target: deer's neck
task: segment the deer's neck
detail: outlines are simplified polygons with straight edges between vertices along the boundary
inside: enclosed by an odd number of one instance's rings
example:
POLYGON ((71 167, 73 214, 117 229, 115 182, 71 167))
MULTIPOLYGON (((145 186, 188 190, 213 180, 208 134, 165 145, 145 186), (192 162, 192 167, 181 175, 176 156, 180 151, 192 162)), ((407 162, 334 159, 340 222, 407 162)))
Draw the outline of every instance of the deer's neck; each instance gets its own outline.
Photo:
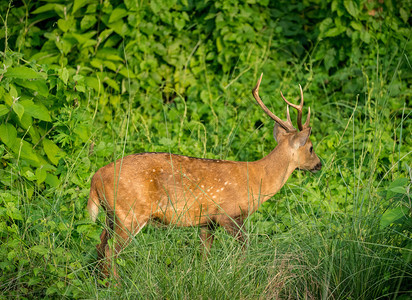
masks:
POLYGON ((255 162, 253 167, 256 180, 258 181, 254 182, 253 192, 255 195, 259 192, 261 201, 266 201, 280 190, 286 182, 296 167, 292 160, 292 157, 290 151, 290 147, 286 144, 279 144, 274 150, 265 157, 260 160, 255 162))

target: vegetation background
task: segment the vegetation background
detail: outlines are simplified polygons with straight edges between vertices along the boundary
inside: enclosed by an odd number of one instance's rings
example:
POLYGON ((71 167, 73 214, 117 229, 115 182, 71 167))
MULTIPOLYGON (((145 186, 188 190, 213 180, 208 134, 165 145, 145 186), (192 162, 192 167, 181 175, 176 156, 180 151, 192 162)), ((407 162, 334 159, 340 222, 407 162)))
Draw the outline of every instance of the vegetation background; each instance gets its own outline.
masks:
POLYGON ((236 1, 178 0, 74 0, 0 1, 1 28, 0 40, 0 298, 150 298, 179 299, 183 298, 394 299, 410 299, 412 282, 411 153, 411 86, 412 80, 411 1, 375 0, 236 1), (317 175, 295 172, 283 189, 247 221, 249 240, 246 252, 222 230, 216 232, 217 240, 208 259, 201 260, 197 228, 161 229, 146 227, 117 260, 123 280, 122 286, 105 288, 96 268, 96 245, 104 223, 103 215, 95 225, 85 211, 91 177, 98 168, 124 155, 149 151, 163 151, 199 157, 235 160, 256 160, 269 153, 277 145, 272 136, 273 122, 255 104, 250 92, 261 72, 265 73, 260 93, 268 108, 282 116, 286 108, 279 96, 280 89, 288 99, 297 99, 299 83, 303 86, 306 106, 312 108, 312 142, 325 167, 317 175))

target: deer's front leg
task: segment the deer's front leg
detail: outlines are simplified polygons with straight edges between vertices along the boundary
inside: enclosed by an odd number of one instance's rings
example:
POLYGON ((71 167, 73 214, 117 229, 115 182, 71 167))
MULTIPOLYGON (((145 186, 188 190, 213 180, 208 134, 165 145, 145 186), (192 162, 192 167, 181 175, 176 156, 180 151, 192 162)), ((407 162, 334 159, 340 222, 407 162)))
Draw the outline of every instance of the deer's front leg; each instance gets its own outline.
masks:
POLYGON ((219 225, 221 226, 231 235, 241 244, 243 249, 245 246, 245 239, 243 233, 243 218, 239 217, 237 217, 233 219, 228 216, 224 216, 226 217, 222 217, 219 221, 219 225))
POLYGON ((212 230, 211 226, 204 226, 206 227, 201 227, 200 231, 200 237, 202 241, 202 254, 203 258, 206 258, 209 253, 214 240, 214 233, 212 230))

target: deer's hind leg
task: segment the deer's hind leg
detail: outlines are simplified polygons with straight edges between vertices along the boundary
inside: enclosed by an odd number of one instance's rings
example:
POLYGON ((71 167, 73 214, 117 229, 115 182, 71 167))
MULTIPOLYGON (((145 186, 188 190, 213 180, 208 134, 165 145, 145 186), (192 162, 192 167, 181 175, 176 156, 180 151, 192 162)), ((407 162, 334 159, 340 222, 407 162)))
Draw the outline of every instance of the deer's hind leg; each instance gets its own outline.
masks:
POLYGON ((110 216, 106 216, 106 226, 103 230, 100 236, 100 245, 99 243, 96 247, 98 254, 98 259, 99 261, 103 259, 105 256, 105 248, 111 235, 110 233, 113 229, 113 221, 111 217, 110 216))
POLYGON ((110 263, 109 265, 107 261, 105 261, 106 256, 106 248, 108 248, 108 241, 111 237, 113 232, 113 218, 110 214, 106 214, 106 226, 100 236, 100 243, 96 247, 98 255, 98 266, 104 278, 108 277, 110 272, 110 267, 109 269, 110 263))
MULTIPOLYGON (((126 216, 116 215, 116 218, 112 222, 113 242, 113 246, 109 246, 107 239, 111 237, 106 232, 106 243, 104 247, 104 255, 106 259, 105 265, 102 269, 103 274, 107 277, 109 274, 110 268, 113 275, 116 279, 119 279, 115 262, 114 260, 122 250, 123 248, 127 246, 130 241, 146 224, 149 218, 148 216, 139 216, 138 218, 134 215, 131 214, 126 216)), ((104 233, 103 231, 102 237, 104 233)))
POLYGON ((245 238, 243 234, 243 218, 240 216, 233 219, 228 216, 224 216, 218 222, 220 226, 221 226, 231 235, 241 244, 243 249, 245 246, 245 238))
POLYGON ((202 243, 202 254, 203 258, 206 258, 209 253, 214 240, 214 231, 216 226, 212 225, 214 224, 210 224, 206 226, 202 226, 200 229, 200 236, 202 243))

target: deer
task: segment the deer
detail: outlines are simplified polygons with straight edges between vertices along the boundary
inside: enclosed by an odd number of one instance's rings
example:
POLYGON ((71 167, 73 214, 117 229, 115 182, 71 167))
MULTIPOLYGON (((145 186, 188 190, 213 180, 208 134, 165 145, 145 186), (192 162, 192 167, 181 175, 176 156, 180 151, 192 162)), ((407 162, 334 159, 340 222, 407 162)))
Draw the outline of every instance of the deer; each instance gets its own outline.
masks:
POLYGON ((100 243, 97 247, 98 259, 102 264, 99 269, 106 278, 111 274, 118 279, 116 265, 112 261, 130 241, 133 237, 137 235, 148 222, 155 220, 166 225, 184 226, 200 226, 200 239, 207 253, 214 242, 213 229, 220 225, 239 242, 244 241, 242 225, 244 220, 281 189, 295 169, 305 170, 315 172, 321 169, 322 163, 314 151, 310 137, 311 131, 309 106, 306 121, 302 126, 303 91, 300 85, 300 104, 296 105, 290 102, 280 93, 287 106, 287 120, 283 121, 267 108, 259 96, 259 88, 262 80, 263 72, 252 91, 254 98, 266 114, 275 121, 273 133, 277 146, 266 156, 256 161, 234 161, 198 158, 168 153, 155 152, 134 154, 126 156, 101 168, 93 175, 87 208, 92 220, 96 221, 100 206, 104 209, 106 216, 106 226, 100 237, 100 243), (293 126, 289 112, 289 105, 297 110, 297 120, 298 130, 293 126), (108 240, 113 237, 113 246, 108 246, 108 240))

